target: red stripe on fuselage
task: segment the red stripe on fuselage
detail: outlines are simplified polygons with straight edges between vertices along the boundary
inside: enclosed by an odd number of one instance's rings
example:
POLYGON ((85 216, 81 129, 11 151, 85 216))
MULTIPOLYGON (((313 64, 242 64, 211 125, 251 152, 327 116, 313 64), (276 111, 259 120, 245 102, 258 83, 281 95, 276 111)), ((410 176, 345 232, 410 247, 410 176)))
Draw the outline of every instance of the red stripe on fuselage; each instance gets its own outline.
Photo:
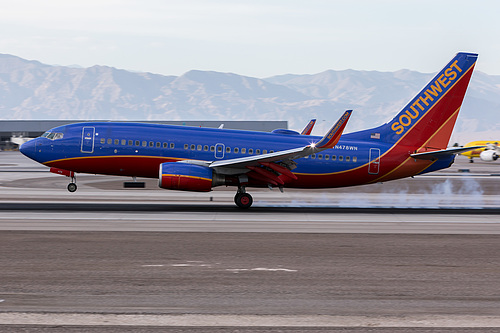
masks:
POLYGON ((161 163, 168 162, 176 162, 180 159, 166 157, 144 156, 92 156, 58 160, 44 163, 45 165, 62 169, 69 170, 80 173, 103 174, 107 175, 128 176, 132 176, 150 178, 158 178, 159 167, 161 163))

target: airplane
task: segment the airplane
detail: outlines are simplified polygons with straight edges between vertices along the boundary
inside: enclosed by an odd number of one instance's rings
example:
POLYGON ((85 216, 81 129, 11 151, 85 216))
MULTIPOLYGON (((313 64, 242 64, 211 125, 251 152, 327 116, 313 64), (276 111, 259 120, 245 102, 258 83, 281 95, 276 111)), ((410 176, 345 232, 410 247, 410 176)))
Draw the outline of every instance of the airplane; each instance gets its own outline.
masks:
POLYGON ((479 157, 483 161, 490 162, 495 161, 499 158, 500 154, 500 149, 499 145, 500 140, 495 141, 475 141, 467 143, 464 147, 480 146, 476 149, 461 153, 461 155, 468 157, 470 163, 474 163, 473 157, 479 157))
POLYGON ((446 148, 462 104, 478 55, 474 53, 459 53, 390 121, 377 127, 352 133, 342 134, 352 111, 347 110, 324 136, 303 135, 294 131, 261 132, 153 124, 109 122, 88 122, 66 125, 50 129, 41 136, 23 144, 19 150, 26 156, 51 168, 52 172, 72 178, 67 190, 73 193, 76 189, 76 173, 98 174, 137 177, 158 178, 158 187, 173 190, 208 192, 217 186, 234 186, 236 190, 234 201, 239 208, 250 208, 254 200, 246 189, 254 187, 278 188, 282 193, 284 188, 331 188, 378 183, 427 173, 446 168, 452 165, 456 154, 478 147, 446 148))

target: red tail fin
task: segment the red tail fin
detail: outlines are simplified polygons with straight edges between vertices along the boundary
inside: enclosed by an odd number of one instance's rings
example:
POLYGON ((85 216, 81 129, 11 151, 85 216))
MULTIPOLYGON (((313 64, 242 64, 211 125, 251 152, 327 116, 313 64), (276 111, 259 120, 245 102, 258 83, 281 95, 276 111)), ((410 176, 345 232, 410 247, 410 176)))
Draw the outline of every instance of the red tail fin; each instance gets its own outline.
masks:
POLYGON ((442 149, 447 147, 457 117, 472 74, 475 63, 477 59, 477 54, 467 53, 458 53, 419 93, 394 119, 387 124, 373 130, 380 130, 382 140, 409 146, 433 149, 442 149))

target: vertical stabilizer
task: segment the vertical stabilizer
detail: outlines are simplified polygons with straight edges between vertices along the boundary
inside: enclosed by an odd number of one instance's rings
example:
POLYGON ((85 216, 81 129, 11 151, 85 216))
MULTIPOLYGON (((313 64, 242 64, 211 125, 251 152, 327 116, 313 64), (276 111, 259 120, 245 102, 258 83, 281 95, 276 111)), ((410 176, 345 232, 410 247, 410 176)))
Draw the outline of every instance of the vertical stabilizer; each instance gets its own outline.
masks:
POLYGON ((443 149, 447 147, 452 131, 464 98, 478 55, 471 53, 458 53, 393 119, 388 123, 371 131, 377 131, 383 141, 390 143, 416 147, 421 150, 443 149))

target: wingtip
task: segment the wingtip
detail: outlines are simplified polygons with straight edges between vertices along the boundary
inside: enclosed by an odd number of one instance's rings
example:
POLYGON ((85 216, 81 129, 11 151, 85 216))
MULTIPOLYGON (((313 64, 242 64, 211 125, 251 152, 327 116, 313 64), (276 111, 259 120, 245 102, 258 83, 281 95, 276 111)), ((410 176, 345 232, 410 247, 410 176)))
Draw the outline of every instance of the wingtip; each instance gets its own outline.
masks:
POLYGON ((318 149, 324 149, 333 148, 338 142, 349 119, 351 115, 353 110, 346 110, 340 118, 335 124, 320 141, 313 146, 318 149))

